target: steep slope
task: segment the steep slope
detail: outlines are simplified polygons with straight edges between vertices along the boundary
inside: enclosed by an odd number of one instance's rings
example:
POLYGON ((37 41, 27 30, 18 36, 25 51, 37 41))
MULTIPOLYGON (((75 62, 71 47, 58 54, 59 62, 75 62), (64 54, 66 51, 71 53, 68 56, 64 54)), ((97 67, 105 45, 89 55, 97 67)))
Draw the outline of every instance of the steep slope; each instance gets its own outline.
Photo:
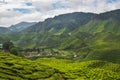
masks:
POLYGON ((79 56, 78 60, 79 59, 81 58, 86 60, 91 59, 97 59, 109 61, 114 62, 120 63, 120 37, 119 39, 120 35, 120 22, 119 24, 120 18, 120 10, 114 10, 116 11, 112 11, 104 13, 98 15, 92 20, 83 26, 81 26, 78 30, 74 31, 72 36, 64 41, 63 42, 61 45, 60 49, 70 50, 74 50, 77 54, 79 56), (70 42, 71 40, 71 44, 70 42))
POLYGON ((58 45, 60 44, 58 43, 61 43, 63 39, 69 37, 69 33, 74 30, 78 28, 80 26, 85 24, 95 17, 96 15, 97 14, 87 13, 76 12, 76 13, 63 14, 63 15, 56 16, 53 18, 46 19, 44 22, 40 22, 26 29, 21 32, 22 37, 19 39, 18 43, 19 45, 27 47, 29 45, 30 47, 34 47, 37 46, 37 47, 41 46, 50 47, 54 47, 58 45), (28 43, 30 44, 27 44, 28 43))
POLYGON ((65 14, 57 16, 56 16, 53 18, 49 18, 47 19, 43 22, 39 22, 38 24, 34 25, 24 31, 27 32, 40 32, 44 30, 49 31, 55 33, 59 31, 60 31, 60 30, 65 28, 66 29, 65 32, 73 31, 75 29, 80 26, 85 24, 95 17, 96 15, 97 14, 89 13, 76 12, 74 13, 65 14))
MULTIPOLYGON (((99 14, 85 13, 74 13, 66 14, 47 19, 43 22, 40 22, 30 27, 23 30, 19 33, 14 34, 9 34, 8 37, 15 43, 20 47, 27 48, 41 48, 55 49, 59 52, 64 53, 61 51, 68 51, 69 54, 73 56, 74 54, 78 55, 76 59, 81 60, 97 59, 102 60, 113 62, 120 63, 120 58, 119 60, 120 54, 119 56, 120 50, 120 28, 119 24, 120 26, 119 20, 120 22, 120 11, 119 9, 117 10, 111 11, 99 14)), ((66 55, 66 54, 67 53, 63 54, 66 55)))

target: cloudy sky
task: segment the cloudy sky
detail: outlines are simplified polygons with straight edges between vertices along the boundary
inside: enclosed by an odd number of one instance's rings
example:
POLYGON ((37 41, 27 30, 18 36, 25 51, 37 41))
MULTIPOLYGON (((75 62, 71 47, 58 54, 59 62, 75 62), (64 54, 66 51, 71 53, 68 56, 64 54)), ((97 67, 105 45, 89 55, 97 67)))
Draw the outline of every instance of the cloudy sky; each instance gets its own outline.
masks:
POLYGON ((9 26, 13 24, 16 24, 23 21, 32 22, 44 21, 46 18, 53 17, 60 14, 75 12, 87 12, 100 13, 116 9, 120 9, 120 0, 0 0, 0 26, 8 27, 9 26))

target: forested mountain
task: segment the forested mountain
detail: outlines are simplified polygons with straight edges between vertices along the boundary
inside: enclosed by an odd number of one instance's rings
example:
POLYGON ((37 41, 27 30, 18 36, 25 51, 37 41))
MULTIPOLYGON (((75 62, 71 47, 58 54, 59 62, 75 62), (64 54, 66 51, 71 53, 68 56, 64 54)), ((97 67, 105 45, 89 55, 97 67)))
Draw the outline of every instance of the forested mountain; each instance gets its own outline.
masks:
POLYGON ((32 47, 41 48, 56 49, 59 51, 66 51, 74 53, 76 53, 77 57, 76 59, 80 60, 95 59, 105 60, 119 63, 120 61, 119 57, 120 57, 119 52, 120 54, 120 22, 119 24, 120 18, 120 11, 119 9, 117 10, 111 11, 99 14, 88 13, 84 13, 78 12, 60 15, 53 18, 46 19, 45 21, 34 24, 34 25, 22 30, 18 33, 11 33, 6 36, 15 43, 18 47, 29 48, 34 48, 32 47))
POLYGON ((75 50, 73 51, 79 54, 77 55, 81 56, 77 59, 83 58, 82 59, 86 60, 87 59, 96 59, 105 60, 113 62, 120 62, 120 58, 119 60, 120 54, 119 56, 120 50, 120 22, 119 24, 120 19, 118 15, 120 15, 120 10, 116 10, 114 11, 108 12, 97 15, 95 18, 86 24, 80 27, 77 30, 73 31, 73 35, 67 39, 65 39, 61 45, 60 49, 71 50, 75 50))
POLYGON ((22 22, 8 28, 0 28, 0 44, 4 46, 3 50, 0 50, 0 79, 7 80, 39 80, 37 79, 44 80, 120 80, 120 9, 116 10, 103 13, 98 14, 88 13, 84 13, 78 12, 60 15, 53 18, 46 19, 45 21, 36 23, 30 23, 22 22), (10 53, 8 52, 2 52, 6 46, 9 49, 10 53), (11 43, 12 45, 9 44, 11 43), (17 56, 22 56, 20 57, 17 56), (25 58, 30 58, 28 59, 25 58))
POLYGON ((19 45, 23 45, 24 47, 24 44, 27 45, 26 42, 29 42, 29 47, 31 46, 31 47, 35 46, 39 47, 40 45, 42 46, 53 47, 50 45, 55 45, 53 46, 60 45, 57 43, 59 43, 64 39, 68 37, 70 33, 79 27, 87 23, 91 20, 97 15, 92 13, 86 13, 76 12, 74 13, 65 14, 57 16, 56 16, 53 18, 46 19, 44 22, 40 22, 22 31, 21 32, 22 37, 24 34, 25 36, 21 38, 18 42, 19 45))
POLYGON ((65 14, 57 16, 56 16, 53 18, 49 18, 44 21, 45 22, 40 22, 35 25, 31 26, 31 27, 26 29, 26 30, 23 31, 28 32, 42 32, 44 30, 45 31, 49 31, 55 33, 63 29, 65 29, 64 33, 65 32, 69 32, 72 31, 80 26, 85 24, 95 17, 96 15, 97 14, 89 13, 76 12, 74 13, 65 14))

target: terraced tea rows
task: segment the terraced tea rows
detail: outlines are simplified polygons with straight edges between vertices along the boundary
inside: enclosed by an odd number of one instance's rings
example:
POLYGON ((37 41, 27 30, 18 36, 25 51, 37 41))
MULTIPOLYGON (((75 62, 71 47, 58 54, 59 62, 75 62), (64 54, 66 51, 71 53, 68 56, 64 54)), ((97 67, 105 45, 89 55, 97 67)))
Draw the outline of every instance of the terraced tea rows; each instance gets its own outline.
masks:
POLYGON ((39 64, 36 62, 31 61, 24 58, 18 57, 13 55, 2 53, 4 52, 0 52, 0 80, 2 79, 3 80, 39 80, 37 79, 44 80, 55 80, 60 78, 59 74, 57 73, 55 69, 39 64))

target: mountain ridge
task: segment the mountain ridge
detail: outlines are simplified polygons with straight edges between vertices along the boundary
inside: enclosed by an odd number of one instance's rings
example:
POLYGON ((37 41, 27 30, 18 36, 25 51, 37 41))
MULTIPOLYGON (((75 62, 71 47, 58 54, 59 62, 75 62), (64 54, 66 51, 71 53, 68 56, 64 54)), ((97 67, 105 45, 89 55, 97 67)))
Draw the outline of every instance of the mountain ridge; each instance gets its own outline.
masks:
POLYGON ((34 28, 39 28, 35 30, 37 31, 35 32, 39 32, 36 30, 41 30, 41 27, 43 30, 43 28, 47 30, 49 30, 49 28, 53 27, 57 28, 61 28, 65 26, 71 26, 72 24, 77 25, 82 25, 86 23, 95 16, 96 16, 96 14, 90 13, 76 12, 72 13, 64 14, 58 16, 52 17, 54 18, 49 18, 42 22, 40 22, 34 25, 27 29, 26 30, 25 32, 27 32, 28 29, 28 32, 32 32, 33 28, 36 29, 34 28), (65 24, 69 24, 72 23, 71 25, 67 25, 65 24), (77 22, 78 21, 80 22, 77 22), (75 23, 76 22, 78 23, 75 23))
POLYGON ((20 22, 20 23, 13 25, 12 25, 9 27, 8 28, 13 32, 19 32, 37 23, 35 22, 20 22))
POLYGON ((76 12, 78 13, 73 13, 57 16, 53 18, 46 19, 44 22, 40 22, 23 30, 18 33, 15 34, 13 33, 8 36, 18 47, 23 47, 24 49, 31 48, 40 48, 55 49, 59 54, 59 55, 63 54, 69 57, 73 56, 75 53, 77 56, 76 60, 88 60, 95 59, 108 61, 118 63, 120 63, 119 55, 120 49, 120 39, 118 38, 120 35, 120 25, 119 21, 120 21, 119 17, 120 9, 112 11, 111 11, 99 14, 86 13, 82 13, 76 12), (105 56, 107 57, 109 58, 105 58, 105 56))

